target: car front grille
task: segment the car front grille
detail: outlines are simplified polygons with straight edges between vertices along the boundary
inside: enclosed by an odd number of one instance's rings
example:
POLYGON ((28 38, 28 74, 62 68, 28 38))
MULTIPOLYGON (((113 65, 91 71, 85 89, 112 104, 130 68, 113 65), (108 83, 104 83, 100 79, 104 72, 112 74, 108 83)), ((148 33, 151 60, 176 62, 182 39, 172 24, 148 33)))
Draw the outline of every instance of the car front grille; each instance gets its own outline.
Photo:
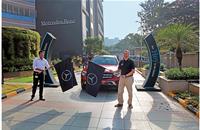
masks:
POLYGON ((113 74, 109 73, 104 73, 103 75, 103 79, 112 78, 113 76, 113 74))

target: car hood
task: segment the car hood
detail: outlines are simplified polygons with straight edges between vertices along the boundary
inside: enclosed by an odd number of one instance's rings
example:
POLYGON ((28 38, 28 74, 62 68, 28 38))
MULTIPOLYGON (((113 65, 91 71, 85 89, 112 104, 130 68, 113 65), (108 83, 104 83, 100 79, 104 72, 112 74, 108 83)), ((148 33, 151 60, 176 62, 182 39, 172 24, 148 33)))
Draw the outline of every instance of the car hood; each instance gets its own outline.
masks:
POLYGON ((106 69, 105 72, 111 72, 119 70, 118 69, 118 65, 99 65, 105 68, 106 69))

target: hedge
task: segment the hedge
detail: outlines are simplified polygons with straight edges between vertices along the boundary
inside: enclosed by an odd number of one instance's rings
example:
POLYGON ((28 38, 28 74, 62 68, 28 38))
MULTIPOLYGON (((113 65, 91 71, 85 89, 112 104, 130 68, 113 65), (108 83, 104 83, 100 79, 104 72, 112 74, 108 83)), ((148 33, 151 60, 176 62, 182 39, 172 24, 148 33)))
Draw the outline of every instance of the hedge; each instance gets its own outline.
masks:
POLYGON ((28 70, 32 69, 32 59, 37 56, 40 46, 40 36, 38 32, 27 29, 16 27, 2 27, 2 51, 3 59, 2 57, 3 68, 3 72, 12 72, 24 70, 28 70))
MULTIPOLYGON (((160 71, 165 71, 165 66, 162 62, 160 65, 160 71)), ((143 68, 148 69, 149 69, 149 64, 145 64, 143 67, 143 68)))
POLYGON ((179 68, 174 68, 170 69, 165 72, 165 76, 169 79, 174 80, 186 80, 199 79, 199 69, 197 68, 193 68, 189 67, 191 68, 183 68, 182 72, 181 70, 180 72, 179 68))

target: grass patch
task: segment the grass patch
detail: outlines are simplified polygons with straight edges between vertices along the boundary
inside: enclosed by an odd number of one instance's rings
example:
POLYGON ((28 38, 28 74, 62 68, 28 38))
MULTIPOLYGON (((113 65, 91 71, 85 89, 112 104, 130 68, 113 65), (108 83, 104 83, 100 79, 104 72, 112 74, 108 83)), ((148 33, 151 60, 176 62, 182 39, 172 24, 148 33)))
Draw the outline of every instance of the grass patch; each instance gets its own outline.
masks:
POLYGON ((33 77, 31 76, 29 77, 18 77, 11 79, 5 80, 5 82, 10 82, 23 83, 32 83, 33 79, 33 77))
POLYGON ((176 94, 178 97, 182 99, 187 101, 187 103, 198 109, 199 109, 199 96, 197 95, 195 95, 188 91, 182 91, 184 92, 180 91, 177 91, 176 94))
MULTIPOLYGON (((33 81, 33 77, 31 76, 27 77, 17 77, 10 79, 5 79, 5 82, 9 82, 8 83, 10 82, 17 83, 32 83, 33 81)), ((51 71, 54 77, 57 77, 57 73, 56 73, 55 69, 51 71)), ((74 71, 77 72, 79 72, 83 69, 81 68, 80 68, 76 67, 74 71)))
POLYGON ((6 94, 14 91, 20 88, 23 88, 27 86, 28 85, 23 85, 9 84, 3 84, 2 87, 2 94, 6 94))

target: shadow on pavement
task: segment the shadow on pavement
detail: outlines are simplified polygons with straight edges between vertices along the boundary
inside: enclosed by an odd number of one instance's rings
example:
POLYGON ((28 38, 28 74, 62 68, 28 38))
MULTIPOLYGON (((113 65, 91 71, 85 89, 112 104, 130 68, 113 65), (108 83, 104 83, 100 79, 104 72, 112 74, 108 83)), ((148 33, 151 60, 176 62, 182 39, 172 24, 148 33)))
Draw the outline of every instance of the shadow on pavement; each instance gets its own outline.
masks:
POLYGON ((164 98, 163 98, 161 94, 157 92, 148 92, 148 93, 153 99, 153 104, 151 109, 148 113, 147 116, 149 120, 149 121, 157 126, 162 129, 169 129, 172 119, 172 115, 170 110, 171 110, 170 104, 167 103, 169 102, 164 98), (161 113, 166 113, 166 112, 169 114, 164 114, 165 116, 161 118, 165 118, 165 125, 163 126, 160 122, 164 120, 161 120, 158 118, 162 116, 158 114, 161 113), (159 108, 159 110, 155 110, 155 107, 158 107, 158 106, 155 105, 158 105, 159 105, 159 108), (156 102, 156 99, 158 99, 162 101, 158 103, 160 104, 157 103, 159 102, 156 102), (167 104, 165 104, 166 102, 167 104), (165 106, 166 105, 168 106, 165 106))
POLYGON ((85 113, 77 113, 72 116, 64 125, 63 123, 63 127, 59 130, 66 130, 67 128, 72 129, 76 130, 74 129, 77 127, 78 129, 83 128, 88 128, 90 123, 91 117, 91 112, 87 112, 85 113), (68 125, 71 124, 70 126, 68 125))
POLYGON ((124 116, 122 119, 121 111, 122 113, 122 108, 117 108, 115 111, 112 124, 112 129, 115 128, 125 129, 124 128, 124 116))
POLYGON ((33 130, 46 123, 50 120, 58 116, 59 116, 65 112, 59 112, 55 110, 51 110, 49 111, 48 111, 39 115, 26 120, 18 123, 12 126, 11 125, 11 130, 24 130, 26 129, 33 130))
POLYGON ((27 101, 9 110, 2 113, 2 115, 3 119, 12 114, 20 111, 32 105, 33 104, 37 103, 39 100, 35 100, 37 101, 27 101))
MULTIPOLYGON (((132 124, 131 120, 132 110, 131 109, 127 109, 129 110, 127 111, 125 116, 123 118, 124 120, 123 121, 124 129, 130 129, 133 124, 132 124), (126 121, 126 124, 129 124, 127 125, 125 125, 125 124, 126 121)), ((134 108, 133 107, 133 109, 134 109, 134 108)))
POLYGON ((77 92, 71 92, 70 97, 73 100, 85 102, 109 102, 117 99, 117 93, 116 91, 106 90, 102 90, 98 93, 97 97, 94 97, 88 94, 85 90, 81 90, 80 93, 76 91, 77 92))
POLYGON ((125 129, 124 126, 125 118, 123 117, 122 119, 122 115, 121 111, 122 113, 122 108, 116 108, 112 121, 112 126, 110 127, 111 126, 106 126, 106 127, 102 129, 104 130, 110 130, 117 129, 124 130, 125 129))

